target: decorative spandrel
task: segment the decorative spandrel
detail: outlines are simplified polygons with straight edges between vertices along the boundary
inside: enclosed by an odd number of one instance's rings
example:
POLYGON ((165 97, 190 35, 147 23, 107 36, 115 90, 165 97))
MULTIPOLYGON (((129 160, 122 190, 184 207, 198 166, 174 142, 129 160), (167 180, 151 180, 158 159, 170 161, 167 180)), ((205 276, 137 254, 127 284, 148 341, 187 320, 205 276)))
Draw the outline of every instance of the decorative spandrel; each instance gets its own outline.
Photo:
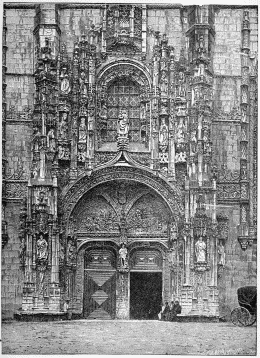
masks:
POLYGON ((128 232, 133 234, 144 233, 149 233, 155 235, 167 235, 169 215, 168 216, 167 210, 164 204, 157 198, 150 194, 145 195, 136 202, 131 209, 127 217, 127 222, 128 232), (149 205, 146 204, 149 203, 149 205))
POLYGON ((82 197, 71 215, 69 229, 72 232, 84 233, 90 236, 114 237, 122 244, 123 242, 127 243, 128 238, 139 236, 146 237, 160 237, 167 238, 168 232, 168 225, 170 214, 166 206, 158 195, 145 186, 122 181, 101 185, 94 189, 88 194, 82 197))

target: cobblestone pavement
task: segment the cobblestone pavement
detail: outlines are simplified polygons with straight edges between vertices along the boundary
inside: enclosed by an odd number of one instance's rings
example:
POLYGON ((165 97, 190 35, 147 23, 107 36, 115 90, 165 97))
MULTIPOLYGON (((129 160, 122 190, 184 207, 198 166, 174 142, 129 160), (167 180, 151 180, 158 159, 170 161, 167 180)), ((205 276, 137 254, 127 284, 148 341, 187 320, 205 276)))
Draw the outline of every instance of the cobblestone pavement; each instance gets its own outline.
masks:
POLYGON ((256 355, 256 326, 239 328, 229 323, 201 323, 145 321, 94 321, 80 320, 78 321, 40 322, 14 322, 2 324, 2 354, 9 354, 123 354, 135 354, 140 355, 144 354, 197 355, 256 355))

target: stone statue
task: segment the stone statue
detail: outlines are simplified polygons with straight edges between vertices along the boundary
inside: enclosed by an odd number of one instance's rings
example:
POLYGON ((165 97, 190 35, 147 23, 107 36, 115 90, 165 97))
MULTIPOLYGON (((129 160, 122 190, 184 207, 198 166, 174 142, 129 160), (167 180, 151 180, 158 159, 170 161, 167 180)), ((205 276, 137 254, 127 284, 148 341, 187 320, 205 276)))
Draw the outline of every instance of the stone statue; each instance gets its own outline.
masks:
POLYGON ((64 139, 66 139, 67 131, 67 124, 66 122, 67 118, 67 114, 65 111, 62 115, 61 122, 60 120, 59 127, 59 138, 64 139))
POLYGON ((37 260, 42 261, 43 261, 47 260, 48 256, 48 244, 46 239, 45 238, 43 233, 40 233, 36 244, 37 248, 37 260))
POLYGON ((68 241, 67 252, 67 259, 68 263, 74 263, 76 260, 76 254, 77 252, 76 245, 73 239, 69 239, 68 241))
POLYGON ((68 77, 68 76, 69 75, 65 74, 63 79, 61 81, 61 86, 60 88, 62 93, 67 94, 69 93, 71 89, 70 87, 70 83, 68 77))
POLYGON ((195 252, 197 263, 205 263, 206 261, 206 244, 203 240, 201 236, 196 243, 195 246, 195 252))
POLYGON ((219 265, 223 265, 224 267, 225 263, 225 249, 222 243, 221 241, 218 247, 218 257, 219 255, 218 263, 219 265))
POLYGON ((170 227, 170 244, 172 248, 173 246, 173 244, 177 239, 178 230, 177 225, 175 222, 173 222, 170 227))
POLYGON ((123 137, 127 137, 128 135, 129 129, 129 125, 128 114, 126 109, 121 109, 118 119, 118 125, 117 130, 118 136, 123 137))
POLYGON ((161 91, 163 95, 164 94, 167 95, 168 91, 168 81, 167 76, 165 72, 163 72, 162 75, 160 83, 161 87, 161 91))
POLYGON ((63 159, 65 154, 65 150, 63 146, 59 146, 58 149, 58 159, 63 159))
POLYGON ((140 110, 140 118, 141 122, 145 122, 146 118, 146 107, 144 103, 141 103, 140 110))
POLYGON ((81 118, 81 121, 79 127, 79 142, 86 142, 86 129, 85 118, 81 118))
POLYGON ((55 152, 56 148, 56 143, 55 139, 54 130, 55 129, 51 128, 48 133, 47 136, 47 145, 49 149, 51 152, 55 152))
POLYGON ((88 95, 87 86, 85 82, 86 76, 85 72, 83 71, 81 71, 80 76, 79 83, 80 81, 80 92, 83 97, 88 97, 88 95))
POLYGON ((120 265, 122 267, 126 267, 127 261, 127 248, 126 248, 124 243, 123 243, 119 251, 120 265))
POLYGON ((168 144, 168 127, 166 123, 164 118, 162 118, 161 124, 159 132, 159 142, 160 146, 167 148, 168 144))

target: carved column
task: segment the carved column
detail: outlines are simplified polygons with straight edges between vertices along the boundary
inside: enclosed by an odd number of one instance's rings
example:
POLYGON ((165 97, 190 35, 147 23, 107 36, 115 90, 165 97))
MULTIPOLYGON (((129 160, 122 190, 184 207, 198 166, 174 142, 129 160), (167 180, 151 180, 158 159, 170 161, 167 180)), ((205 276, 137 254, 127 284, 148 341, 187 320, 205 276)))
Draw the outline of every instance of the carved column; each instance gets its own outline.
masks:
POLYGON ((7 53, 6 36, 7 31, 6 22, 6 11, 4 8, 3 13, 3 22, 2 45, 2 249, 8 241, 7 224, 5 214, 6 201, 5 198, 5 188, 6 166, 7 161, 6 154, 6 85, 6 73, 7 69, 6 62, 6 51, 7 53))
POLYGON ((164 33, 161 43, 160 75, 159 79, 160 98, 159 121, 159 149, 160 169, 161 173, 166 176, 168 175, 169 151, 169 98, 168 100, 169 92, 169 71, 168 50, 169 50, 167 45, 168 41, 164 33))
POLYGON ((161 51, 159 43, 159 32, 155 32, 155 42, 153 54, 153 61, 152 59, 153 67, 152 71, 153 73, 152 89, 153 89, 151 109, 152 116, 151 135, 151 168, 155 170, 159 170, 159 150, 158 146, 159 128, 159 86, 158 88, 159 83, 160 63, 161 51))
POLYGON ((174 101, 175 93, 175 89, 176 85, 175 81, 176 75, 176 64, 174 54, 174 49, 172 46, 170 49, 169 47, 170 53, 170 61, 169 72, 170 70, 169 78, 170 82, 169 93, 169 105, 170 109, 169 126, 169 154, 168 173, 168 177, 170 181, 174 181, 175 179, 175 119, 175 105, 174 101))
POLYGON ((191 221, 192 231, 190 246, 186 247, 189 252, 190 268, 195 273, 190 274, 190 281, 193 286, 195 299, 191 313, 206 314, 209 308, 215 314, 213 304, 208 308, 208 297, 206 293, 206 286, 216 289, 217 261, 217 240, 215 231, 216 219, 216 183, 210 171, 212 154, 211 150, 212 98, 213 75, 212 68, 212 55, 214 43, 214 12, 212 6, 204 5, 206 6, 193 6, 189 8, 189 27, 187 34, 189 41, 189 61, 190 67, 185 74, 190 76, 189 83, 186 84, 187 94, 186 94, 189 118, 188 128, 189 136, 189 140, 187 160, 187 170, 188 174, 185 185, 186 193, 185 201, 186 205, 185 217, 187 222, 191 221), (209 210, 205 208, 209 205, 213 210, 209 210))
POLYGON ((89 93, 88 116, 88 134, 87 141, 88 145, 87 152, 87 160, 86 164, 88 169, 91 170, 93 169, 94 161, 94 156, 95 140, 94 133, 96 118, 96 46, 93 44, 94 40, 94 31, 91 31, 90 38, 90 46, 89 69, 89 93))
POLYGON ((147 27, 147 7, 146 5, 142 5, 142 57, 144 58, 146 57, 147 39, 146 31, 147 27))
POLYGON ((240 182, 240 216, 239 237, 238 239, 241 245, 242 249, 246 249, 248 244, 249 234, 249 217, 248 178, 248 147, 249 113, 249 62, 250 42, 249 13, 248 9, 243 11, 242 34, 241 61, 242 82, 241 85, 241 100, 240 104, 241 108, 241 128, 240 149, 241 153, 240 164, 241 171, 240 182))

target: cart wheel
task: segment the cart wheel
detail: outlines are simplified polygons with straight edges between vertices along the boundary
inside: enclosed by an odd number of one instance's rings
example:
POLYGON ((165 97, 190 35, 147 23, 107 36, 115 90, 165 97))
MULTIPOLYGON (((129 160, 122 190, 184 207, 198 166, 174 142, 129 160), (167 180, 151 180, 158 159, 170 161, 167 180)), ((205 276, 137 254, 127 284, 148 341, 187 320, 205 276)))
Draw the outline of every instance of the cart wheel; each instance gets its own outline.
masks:
POLYGON ((248 322, 247 326, 251 326, 252 325, 256 322, 257 318, 257 316, 255 315, 251 315, 250 320, 250 322, 248 322))
POLYGON ((247 326, 251 321, 251 316, 248 310, 242 307, 238 307, 234 309, 231 314, 231 320, 234 325, 241 326, 247 326))

